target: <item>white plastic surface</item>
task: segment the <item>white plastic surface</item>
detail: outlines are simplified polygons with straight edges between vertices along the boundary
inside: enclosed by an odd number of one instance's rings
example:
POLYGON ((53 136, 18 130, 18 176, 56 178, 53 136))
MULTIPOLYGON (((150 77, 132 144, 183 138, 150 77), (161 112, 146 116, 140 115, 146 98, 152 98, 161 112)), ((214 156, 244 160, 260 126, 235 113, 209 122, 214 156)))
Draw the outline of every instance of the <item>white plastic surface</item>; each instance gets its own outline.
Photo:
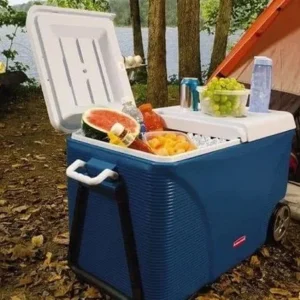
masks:
POLYGON ((76 172, 77 169, 85 166, 86 164, 87 163, 81 160, 77 160, 74 162, 67 168, 66 173, 68 177, 77 181, 83 183, 87 185, 92 186, 98 185, 108 178, 110 178, 116 180, 118 177, 118 173, 115 172, 109 169, 107 169, 103 170, 100 174, 95 177, 92 178, 86 175, 76 172))
POLYGON ((35 58, 51 124, 57 129, 69 133, 79 129, 82 113, 91 107, 101 106, 121 109, 121 99, 125 97, 133 100, 133 96, 122 56, 119 47, 113 23, 114 14, 99 13, 70 9, 58 8, 46 6, 34 6, 29 10, 26 25, 35 58))
POLYGON ((171 107, 155 109, 164 119, 168 128, 189 132, 190 132, 228 139, 240 138, 242 142, 249 142, 257 140, 280 133, 295 129, 295 123, 293 115, 287 112, 270 110, 269 113, 257 113, 247 112, 247 117, 236 118, 232 117, 214 117, 207 115, 200 111, 196 112, 190 111, 184 111, 178 106, 171 107))
POLYGON ((89 138, 85 137, 80 130, 72 134, 72 139, 88 144, 92 145, 113 151, 118 152, 121 156, 122 153, 127 154, 133 156, 137 158, 144 159, 155 162, 166 163, 172 163, 192 158, 198 156, 213 152, 220 150, 240 144, 242 142, 238 138, 216 145, 201 147, 196 150, 185 153, 179 155, 169 156, 160 156, 128 148, 121 147, 108 143, 89 138))

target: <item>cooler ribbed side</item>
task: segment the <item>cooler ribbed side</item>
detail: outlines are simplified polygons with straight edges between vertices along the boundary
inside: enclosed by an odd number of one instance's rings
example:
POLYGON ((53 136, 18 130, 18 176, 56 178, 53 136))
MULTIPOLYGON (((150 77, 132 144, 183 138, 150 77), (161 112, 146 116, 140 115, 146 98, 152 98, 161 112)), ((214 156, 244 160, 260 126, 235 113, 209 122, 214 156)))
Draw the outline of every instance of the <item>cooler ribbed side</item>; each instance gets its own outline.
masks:
POLYGON ((183 183, 176 180, 176 167, 171 169, 167 167, 158 169, 149 167, 139 170, 135 169, 132 165, 127 167, 121 166, 120 171, 125 176, 130 198, 130 207, 132 216, 144 291, 146 299, 152 300, 185 299, 198 289, 209 280, 209 249, 208 242, 209 238, 207 221, 199 199, 192 199, 193 191, 181 188, 183 183))

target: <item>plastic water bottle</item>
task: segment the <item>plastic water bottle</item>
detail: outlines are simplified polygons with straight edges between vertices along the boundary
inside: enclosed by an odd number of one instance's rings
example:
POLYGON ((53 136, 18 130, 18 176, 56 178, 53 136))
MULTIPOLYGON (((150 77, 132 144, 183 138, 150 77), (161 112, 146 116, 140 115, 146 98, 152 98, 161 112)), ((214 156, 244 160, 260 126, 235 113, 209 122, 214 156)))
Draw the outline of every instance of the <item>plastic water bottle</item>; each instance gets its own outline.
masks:
POLYGON ((141 128, 141 135, 145 133, 146 132, 146 128, 144 123, 143 116, 140 110, 130 101, 127 100, 127 99, 122 102, 123 106, 122 112, 123 112, 129 115, 133 118, 140 124, 141 128))
POLYGON ((270 58, 261 56, 256 56, 254 62, 254 67, 252 75, 251 86, 250 100, 249 111, 254 112, 260 113, 264 113, 268 112, 269 108, 271 94, 272 80, 272 61, 270 58))

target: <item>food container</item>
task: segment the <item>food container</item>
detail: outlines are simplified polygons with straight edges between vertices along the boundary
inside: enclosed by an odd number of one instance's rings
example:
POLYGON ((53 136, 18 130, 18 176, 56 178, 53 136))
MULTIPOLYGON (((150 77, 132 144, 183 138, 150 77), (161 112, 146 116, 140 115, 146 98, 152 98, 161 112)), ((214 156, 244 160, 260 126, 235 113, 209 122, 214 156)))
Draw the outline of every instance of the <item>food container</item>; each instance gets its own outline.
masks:
POLYGON ((149 146, 155 154, 163 156, 179 155, 193 150, 197 149, 196 145, 193 142, 187 135, 181 132, 175 131, 155 131, 153 132, 149 132, 143 135, 143 139, 149 146))
POLYGON ((212 116, 219 117, 242 117, 246 116, 246 107, 250 91, 246 89, 244 90, 236 90, 232 91, 228 90, 224 90, 208 91, 205 87, 202 91, 201 104, 201 108, 203 113, 208 114, 212 116))

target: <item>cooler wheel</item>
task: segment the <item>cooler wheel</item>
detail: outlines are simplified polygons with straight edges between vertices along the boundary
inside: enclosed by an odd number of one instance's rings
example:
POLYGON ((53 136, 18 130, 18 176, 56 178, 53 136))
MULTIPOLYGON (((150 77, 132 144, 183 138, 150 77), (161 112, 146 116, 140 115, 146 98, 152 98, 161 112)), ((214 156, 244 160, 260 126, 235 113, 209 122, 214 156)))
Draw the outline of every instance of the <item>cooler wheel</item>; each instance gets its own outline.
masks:
POLYGON ((275 210, 272 215, 269 225, 268 236, 268 242, 275 243, 279 243, 285 238, 290 222, 291 218, 291 214, 289 206, 285 204, 279 203, 281 204, 278 204, 275 210))

